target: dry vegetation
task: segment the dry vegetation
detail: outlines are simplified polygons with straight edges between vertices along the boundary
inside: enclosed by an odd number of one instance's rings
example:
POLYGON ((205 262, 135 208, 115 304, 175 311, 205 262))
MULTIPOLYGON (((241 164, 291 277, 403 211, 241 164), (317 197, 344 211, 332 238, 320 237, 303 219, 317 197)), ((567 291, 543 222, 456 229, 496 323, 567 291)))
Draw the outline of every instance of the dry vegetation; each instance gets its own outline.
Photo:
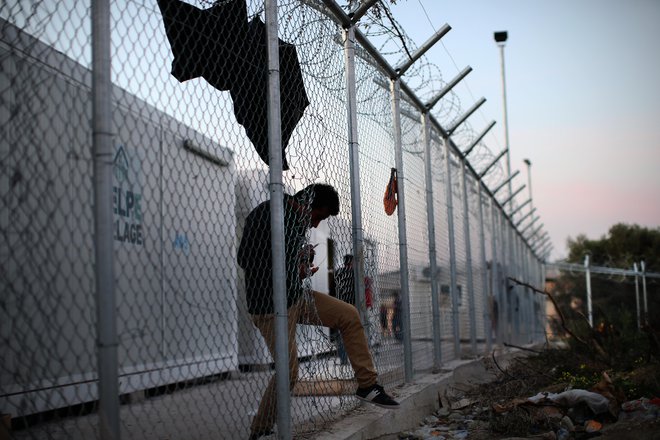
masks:
POLYGON ((460 397, 472 403, 461 410, 475 419, 469 438, 481 440, 519 437, 552 439, 561 428, 571 424, 569 438, 578 439, 598 436, 603 439, 660 439, 660 425, 657 408, 654 416, 619 417, 623 403, 644 398, 652 399, 660 397, 660 349, 658 345, 658 334, 647 325, 641 332, 636 329, 629 331, 604 324, 591 329, 580 316, 577 323, 566 320, 555 300, 549 293, 534 289, 539 293, 547 295, 557 308, 559 318, 558 327, 565 329, 563 339, 538 351, 530 350, 529 356, 513 359, 505 370, 492 358, 490 368, 497 373, 497 380, 460 393, 460 397), (568 390, 584 390, 604 396, 609 402, 608 411, 596 414, 584 403, 564 405, 549 402, 531 403, 527 399, 540 393, 561 393, 568 390), (597 432, 587 432, 586 423, 598 426, 597 432))

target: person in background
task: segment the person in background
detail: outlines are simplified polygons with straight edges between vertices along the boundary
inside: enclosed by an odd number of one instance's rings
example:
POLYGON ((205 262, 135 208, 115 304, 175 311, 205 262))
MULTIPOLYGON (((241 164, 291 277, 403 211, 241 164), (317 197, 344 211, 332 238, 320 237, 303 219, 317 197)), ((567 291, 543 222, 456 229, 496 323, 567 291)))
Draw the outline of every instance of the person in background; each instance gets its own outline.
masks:
POLYGON ((381 328, 383 336, 387 337, 390 336, 389 321, 388 317, 389 311, 387 305, 388 304, 382 303, 380 307, 379 315, 381 328))
POLYGON ((393 308, 392 329, 394 335, 397 340, 402 341, 403 339, 402 313, 402 303, 401 296, 398 291, 395 296, 393 308))

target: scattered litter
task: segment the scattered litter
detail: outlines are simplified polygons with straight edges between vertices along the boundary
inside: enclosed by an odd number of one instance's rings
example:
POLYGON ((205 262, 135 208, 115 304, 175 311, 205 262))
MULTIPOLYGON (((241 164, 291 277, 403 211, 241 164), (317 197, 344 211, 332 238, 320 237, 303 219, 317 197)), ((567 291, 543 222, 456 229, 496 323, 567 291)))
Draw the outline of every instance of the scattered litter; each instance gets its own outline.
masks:
POLYGON ((465 398, 463 398, 456 402, 452 403, 450 407, 452 410, 456 410, 463 409, 473 404, 473 401, 469 399, 465 398))
POLYGON ((622 403, 621 410, 619 416, 619 421, 628 420, 649 421, 658 419, 660 415, 660 399, 656 397, 652 399, 642 398, 622 403))
POLYGON ((529 402, 536 403, 552 402, 568 408, 574 407, 581 403, 585 403, 595 414, 607 413, 609 410, 610 401, 605 397, 600 394, 584 390, 576 389, 563 392, 558 394, 552 393, 540 393, 527 399, 529 402))

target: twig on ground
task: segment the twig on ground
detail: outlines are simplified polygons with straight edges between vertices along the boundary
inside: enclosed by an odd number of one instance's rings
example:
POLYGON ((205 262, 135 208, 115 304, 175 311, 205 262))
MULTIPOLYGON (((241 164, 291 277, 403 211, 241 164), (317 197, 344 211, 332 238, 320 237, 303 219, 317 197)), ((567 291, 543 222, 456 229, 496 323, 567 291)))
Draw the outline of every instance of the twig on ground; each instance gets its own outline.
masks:
POLYGON ((495 354, 495 350, 493 350, 492 354, 492 358, 495 365, 504 375, 512 379, 516 379, 514 377, 509 374, 503 369, 501 368, 496 359, 495 354))
POLYGON ((524 347, 511 344, 504 342, 503 345, 507 347, 515 348, 526 351, 532 352, 538 354, 543 353, 540 351, 524 347))

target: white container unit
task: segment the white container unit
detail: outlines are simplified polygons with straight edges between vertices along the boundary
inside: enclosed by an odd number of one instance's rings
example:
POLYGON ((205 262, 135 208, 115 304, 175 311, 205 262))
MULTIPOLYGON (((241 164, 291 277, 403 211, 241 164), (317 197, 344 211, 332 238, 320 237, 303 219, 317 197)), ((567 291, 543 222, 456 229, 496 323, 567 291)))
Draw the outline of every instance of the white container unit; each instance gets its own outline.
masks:
MULTIPOLYGON (((0 412, 20 416, 97 399, 96 312, 94 265, 93 163, 92 152, 90 72, 67 57, 0 20, 0 112, 2 169, 0 173, 0 254, 2 258, 0 325, 0 412)), ((115 273, 120 393, 128 393, 238 369, 238 323, 236 277, 235 168, 231 152, 116 87, 113 91, 114 142, 113 217, 115 273)))

